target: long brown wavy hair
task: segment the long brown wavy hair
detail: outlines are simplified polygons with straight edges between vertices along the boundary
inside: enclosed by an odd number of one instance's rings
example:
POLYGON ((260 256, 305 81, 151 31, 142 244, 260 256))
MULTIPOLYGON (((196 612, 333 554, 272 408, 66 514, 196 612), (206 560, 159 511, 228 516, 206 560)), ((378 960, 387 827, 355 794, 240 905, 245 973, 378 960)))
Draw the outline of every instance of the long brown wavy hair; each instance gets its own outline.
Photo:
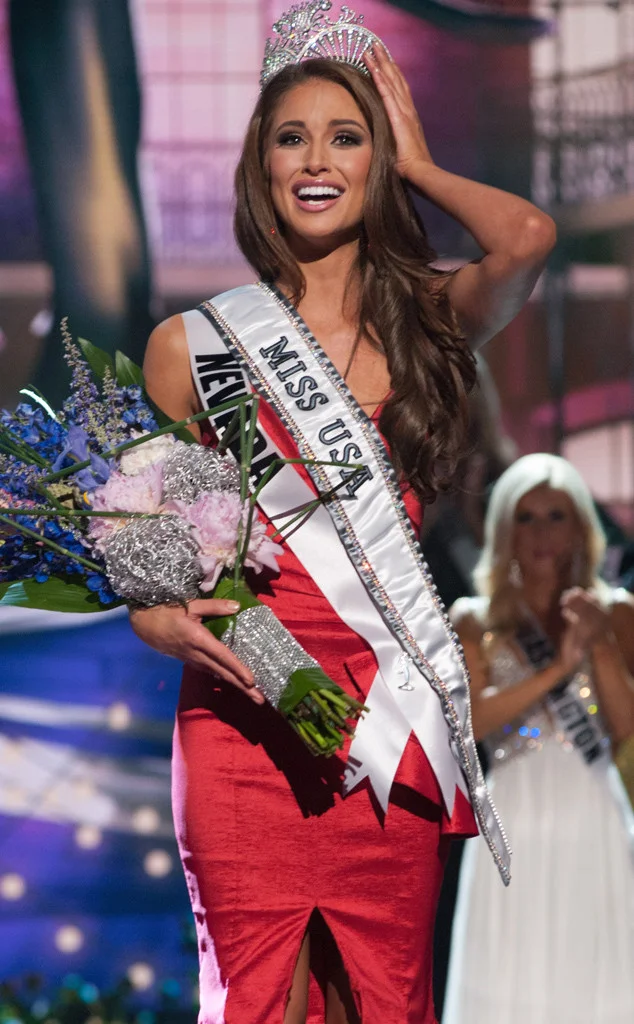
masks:
POLYGON ((395 170, 396 146, 384 104, 371 79, 352 67, 329 60, 315 59, 283 69, 266 84, 251 118, 236 173, 235 237, 244 255, 265 282, 283 281, 290 288, 292 301, 297 305, 306 291, 303 274, 286 241, 271 200, 265 156, 274 115, 281 98, 291 89, 312 79, 326 80, 347 89, 364 115, 373 139, 373 153, 367 181, 358 251, 351 277, 359 281, 358 338, 363 336, 385 352, 391 380, 391 393, 382 410, 379 426, 388 443, 396 471, 404 475, 422 500, 431 502, 439 491, 448 489, 466 442, 468 422, 467 396, 476 381, 475 359, 466 344, 442 287, 448 276, 431 265, 436 256, 404 182, 395 170))

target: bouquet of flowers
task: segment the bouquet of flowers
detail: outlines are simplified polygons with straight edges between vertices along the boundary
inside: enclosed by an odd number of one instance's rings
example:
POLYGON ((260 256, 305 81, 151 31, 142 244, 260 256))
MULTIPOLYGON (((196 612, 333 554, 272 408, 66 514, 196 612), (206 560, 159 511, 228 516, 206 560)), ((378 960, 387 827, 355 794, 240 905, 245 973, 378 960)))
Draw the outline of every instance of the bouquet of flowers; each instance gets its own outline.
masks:
MULTIPOLYGON (((278 466, 274 463, 251 494, 249 484, 259 398, 249 395, 174 423, 153 404, 145 392, 142 371, 119 351, 114 359, 85 340, 74 342, 63 322, 64 356, 71 369, 70 395, 58 412, 32 386, 20 392, 31 401, 20 403, 14 412, 0 411, 0 603, 62 611, 97 612, 122 603, 145 606, 183 603, 202 595, 238 601, 241 610, 233 616, 208 620, 205 625, 253 671, 256 685, 296 731, 314 754, 332 755, 341 746, 365 708, 334 683, 248 587, 243 571, 276 570, 282 528, 270 536, 256 509, 258 495, 278 466), (198 446, 186 426, 235 406, 234 414, 217 449, 198 446), (229 452, 228 445, 240 436, 240 462, 229 452)), ((322 495, 290 517, 283 529, 292 527, 330 495, 322 495)))

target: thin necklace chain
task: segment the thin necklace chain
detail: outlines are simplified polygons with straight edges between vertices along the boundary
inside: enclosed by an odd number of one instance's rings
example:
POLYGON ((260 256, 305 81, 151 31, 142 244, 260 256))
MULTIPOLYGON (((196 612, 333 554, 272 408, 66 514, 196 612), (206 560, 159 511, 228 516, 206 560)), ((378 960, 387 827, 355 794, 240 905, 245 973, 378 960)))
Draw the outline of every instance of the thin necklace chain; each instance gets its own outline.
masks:
MULTIPOLYGON (((363 338, 363 333, 358 331, 350 352, 347 364, 341 376, 347 384, 348 378, 363 338)), ((378 402, 375 400, 369 400, 365 402, 359 402, 362 408, 369 406, 374 406, 378 409, 383 404, 387 398, 389 393, 389 387, 387 392, 378 402)))
MULTIPOLYGON (((358 328, 355 339, 351 348, 345 368, 341 374, 342 379, 347 383, 353 365, 363 339, 363 332, 358 328)), ((380 407, 386 399, 389 393, 389 387, 387 392, 378 402, 375 400, 369 400, 365 402, 359 402, 360 407, 373 406, 380 407)), ((302 316, 298 308, 297 313, 302 316)))

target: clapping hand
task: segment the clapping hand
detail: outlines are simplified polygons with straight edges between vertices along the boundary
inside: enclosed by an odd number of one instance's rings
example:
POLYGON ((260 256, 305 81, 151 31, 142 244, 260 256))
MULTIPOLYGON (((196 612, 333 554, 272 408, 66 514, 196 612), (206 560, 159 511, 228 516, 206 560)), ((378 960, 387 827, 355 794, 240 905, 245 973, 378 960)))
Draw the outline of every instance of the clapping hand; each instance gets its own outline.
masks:
POLYGON ((566 625, 559 647, 559 661, 565 673, 569 674, 575 671, 594 645, 607 637, 611 629, 610 617, 594 594, 578 586, 564 592, 560 601, 561 609, 566 625))
POLYGON ((575 630, 580 641, 586 649, 607 638, 611 631, 611 623, 610 616, 596 596, 591 592, 575 586, 563 593, 560 602, 563 617, 575 630))
POLYGON ((383 100, 393 132, 397 147, 396 168, 401 177, 409 178, 413 167, 423 161, 428 163, 432 162, 422 126, 414 105, 409 87, 403 73, 381 45, 375 43, 372 49, 365 52, 363 59, 383 100))
POLYGON ((567 623, 560 641, 557 661, 564 676, 572 675, 577 669, 587 654, 587 649, 580 634, 576 624, 567 623))

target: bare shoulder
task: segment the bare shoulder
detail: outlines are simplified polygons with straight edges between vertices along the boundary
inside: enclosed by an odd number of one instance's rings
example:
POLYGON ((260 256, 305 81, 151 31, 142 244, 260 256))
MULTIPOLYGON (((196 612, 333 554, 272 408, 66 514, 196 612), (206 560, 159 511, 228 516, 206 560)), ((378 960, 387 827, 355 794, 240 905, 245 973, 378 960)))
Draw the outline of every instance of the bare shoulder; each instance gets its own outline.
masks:
POLYGON ((623 588, 617 588, 612 593, 610 605, 610 616, 612 620, 613 627, 621 631, 631 631, 634 637, 634 596, 630 592, 623 588))
POLYGON ((457 599, 449 611, 449 617, 456 632, 463 638, 469 639, 479 643, 485 630, 484 624, 488 603, 487 598, 477 597, 465 597, 457 599))
POLYGON ((609 611, 611 628, 618 647, 630 673, 634 674, 634 597, 622 587, 612 591, 609 611))
POLYGON ((182 314, 175 314, 165 319, 154 328, 148 340, 145 356, 144 367, 159 359, 162 363, 166 360, 176 363, 189 362, 187 340, 182 314))
MULTIPOLYGON (((191 371, 186 333, 182 316, 177 314, 161 322, 152 332, 148 341, 143 366, 145 381, 149 395, 159 407, 175 421, 186 418, 198 410, 198 402, 191 371)), ((199 431, 194 427, 191 431, 198 437, 199 431)))

